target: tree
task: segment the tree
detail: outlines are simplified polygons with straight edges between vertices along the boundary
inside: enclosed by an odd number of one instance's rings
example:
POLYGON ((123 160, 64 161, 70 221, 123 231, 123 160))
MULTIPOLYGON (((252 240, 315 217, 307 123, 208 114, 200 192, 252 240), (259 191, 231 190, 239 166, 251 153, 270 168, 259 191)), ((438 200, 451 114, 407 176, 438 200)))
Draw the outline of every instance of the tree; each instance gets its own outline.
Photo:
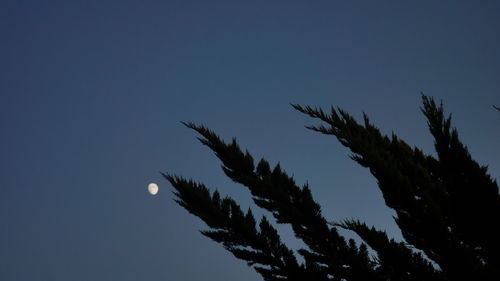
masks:
POLYGON ((496 280, 500 280, 500 197, 497 184, 487 172, 487 168, 472 159, 465 145, 460 142, 457 130, 451 127, 451 116, 445 117, 442 103, 438 106, 432 98, 422 96, 423 104, 421 109, 428 121, 428 126, 435 141, 436 157, 425 154, 417 148, 412 148, 395 135, 383 136, 364 114, 361 124, 344 110, 332 108, 329 114, 321 109, 291 105, 298 111, 322 121, 324 125, 307 127, 321 133, 334 136, 352 152, 351 158, 368 169, 377 180, 387 206, 395 210, 395 220, 403 235, 405 242, 399 242, 389 238, 386 233, 357 220, 347 220, 331 224, 322 216, 320 206, 313 199, 308 185, 300 186, 277 165, 273 169, 264 158, 256 164, 248 151, 243 152, 235 140, 227 144, 210 129, 190 123, 183 124, 200 134, 199 140, 213 151, 221 161, 224 173, 232 180, 248 188, 256 205, 270 212, 278 223, 291 225, 296 237, 302 240, 308 248, 297 250, 305 262, 298 262, 294 252, 282 242, 278 233, 265 216, 257 223, 250 209, 245 214, 236 202, 229 197, 221 198, 219 191, 210 192, 206 185, 169 174, 163 174, 175 189, 176 202, 188 211, 203 220, 211 229, 201 233, 221 244, 236 257, 245 261, 267 280, 496 280), (358 244, 352 239, 348 240, 338 233, 340 227, 354 232, 364 241, 358 244), (370 256, 368 246, 376 254, 370 256))

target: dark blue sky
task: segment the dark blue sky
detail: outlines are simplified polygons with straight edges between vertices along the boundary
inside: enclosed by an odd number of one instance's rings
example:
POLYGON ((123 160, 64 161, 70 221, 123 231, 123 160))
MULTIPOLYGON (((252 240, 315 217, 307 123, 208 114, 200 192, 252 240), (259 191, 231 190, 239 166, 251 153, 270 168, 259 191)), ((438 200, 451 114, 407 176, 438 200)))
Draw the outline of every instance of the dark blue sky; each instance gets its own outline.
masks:
MULTIPOLYGON (((178 121, 191 121, 205 124, 227 139, 235 137, 258 158, 264 156, 273 163, 278 162, 302 184, 308 182, 326 217, 335 220, 353 217, 385 229, 396 238, 401 237, 371 175, 348 158, 348 153, 335 139, 306 130, 303 126, 315 122, 290 109, 289 103, 342 107, 358 117, 364 110, 385 134, 394 132, 411 144, 433 153, 432 142, 420 109, 420 91, 442 100, 474 158, 489 168, 493 176, 500 174, 500 160, 498 152, 500 114, 491 107, 500 103, 500 5, 498 1, 120 1, 5 1, 0 7, 0 280, 20 281, 147 280, 261 280, 255 272, 197 231, 205 226, 174 203, 171 188, 159 175, 159 171, 174 173, 201 181, 240 201, 245 208, 251 205, 248 192, 225 178, 213 154, 197 142, 194 133, 181 125, 178 121), (161 191, 154 197, 147 194, 146 187, 149 182, 158 182, 161 191)), ((289 229, 282 226, 284 239, 299 247, 289 229)))

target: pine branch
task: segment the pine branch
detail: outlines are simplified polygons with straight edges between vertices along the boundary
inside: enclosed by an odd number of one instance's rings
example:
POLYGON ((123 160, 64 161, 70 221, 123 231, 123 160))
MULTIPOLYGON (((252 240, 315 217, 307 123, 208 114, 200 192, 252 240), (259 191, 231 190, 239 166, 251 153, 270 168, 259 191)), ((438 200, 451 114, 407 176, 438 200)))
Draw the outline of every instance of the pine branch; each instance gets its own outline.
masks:
POLYGON ((293 105, 295 109, 312 117, 317 118, 327 123, 329 127, 323 126, 311 126, 307 128, 323 133, 336 136, 340 142, 351 150, 353 159, 363 166, 369 168, 371 173, 377 178, 379 187, 382 192, 387 206, 394 209, 397 214, 396 220, 406 240, 417 248, 424 250, 429 257, 439 263, 440 258, 439 253, 430 252, 428 245, 437 246, 445 244, 447 233, 439 203, 440 194, 432 194, 440 190, 432 188, 426 168, 429 158, 416 149, 414 151, 405 143, 393 135, 392 140, 381 134, 377 128, 371 124, 364 114, 364 125, 358 124, 354 118, 340 109, 332 108, 329 116, 323 110, 293 105), (429 228, 435 231, 434 235, 421 231, 429 228), (425 201, 420 200, 425 197, 425 201))
POLYGON ((306 263, 316 266, 322 271, 338 278, 344 278, 348 280, 380 280, 373 268, 373 262, 368 258, 368 254, 357 247, 350 247, 342 236, 333 228, 329 228, 326 221, 321 214, 320 206, 313 200, 310 190, 307 185, 300 187, 296 185, 294 180, 281 170, 279 165, 271 170, 267 161, 262 159, 255 168, 252 156, 247 152, 243 153, 234 139, 230 144, 224 143, 216 134, 204 127, 189 123, 185 123, 186 126, 196 131, 203 137, 198 139, 211 149, 222 162, 225 174, 235 182, 245 185, 250 191, 256 204, 272 213, 278 223, 286 223, 291 225, 295 235, 307 245, 309 250, 302 249, 299 253, 306 259, 306 263))
MULTIPOLYGON (((315 269, 299 265, 292 251, 283 244, 277 232, 264 216, 261 220, 258 231, 253 214, 249 209, 245 215, 235 201, 228 197, 221 199, 217 190, 211 195, 208 189, 203 185, 174 176, 163 174, 176 190, 175 195, 179 198, 175 201, 192 214, 200 218, 213 230, 209 231, 202 231, 202 234, 221 244, 237 258, 244 260, 263 276, 265 280, 304 280, 306 276, 319 276, 315 269)), ((327 280, 326 275, 316 280, 327 280)))

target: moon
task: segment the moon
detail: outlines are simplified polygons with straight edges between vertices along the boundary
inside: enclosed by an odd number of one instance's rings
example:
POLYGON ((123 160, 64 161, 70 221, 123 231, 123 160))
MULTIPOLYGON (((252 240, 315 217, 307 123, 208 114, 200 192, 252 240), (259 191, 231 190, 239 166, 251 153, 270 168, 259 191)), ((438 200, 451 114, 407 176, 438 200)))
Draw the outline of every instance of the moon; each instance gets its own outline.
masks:
POLYGON ((154 183, 150 183, 148 186, 148 191, 151 195, 155 195, 157 194, 159 190, 158 185, 154 183))

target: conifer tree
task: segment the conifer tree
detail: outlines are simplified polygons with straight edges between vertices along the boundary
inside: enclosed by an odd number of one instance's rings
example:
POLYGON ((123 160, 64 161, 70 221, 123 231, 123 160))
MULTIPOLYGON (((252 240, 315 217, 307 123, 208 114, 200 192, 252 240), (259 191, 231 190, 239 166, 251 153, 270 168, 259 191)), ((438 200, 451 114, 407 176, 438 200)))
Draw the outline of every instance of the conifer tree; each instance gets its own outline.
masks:
POLYGON ((175 189, 176 202, 189 212, 203 220, 210 229, 201 233, 221 244, 237 258, 245 261, 267 280, 346 280, 350 281, 381 280, 500 280, 500 197, 497 184, 487 172, 487 168, 472 159, 465 145, 460 142, 457 130, 451 127, 451 116, 445 116, 442 104, 438 106, 432 98, 423 96, 422 111, 428 121, 429 130, 434 138, 437 157, 429 156, 417 148, 412 148, 395 135, 385 136, 371 123, 365 114, 361 124, 345 111, 333 108, 327 113, 321 109, 292 105, 296 110, 321 121, 323 125, 307 127, 312 130, 335 137, 352 152, 351 158, 364 167, 368 168, 377 181, 387 206, 396 212, 395 220, 403 235, 404 242, 398 242, 388 237, 386 233, 357 220, 347 220, 332 224, 322 215, 320 206, 314 201, 308 184, 300 186, 277 165, 272 168, 264 158, 256 163, 248 151, 243 151, 234 139, 228 144, 207 128, 190 123, 183 124, 200 134, 199 140, 213 151, 222 163, 223 172, 232 180, 248 188, 256 205, 270 212, 278 224, 290 224, 296 237, 308 246, 295 252, 282 242, 277 231, 265 216, 257 222, 250 210, 243 212, 237 202, 228 197, 221 198, 218 191, 210 192, 206 185, 169 174, 163 174, 175 189), (358 243, 339 234, 338 228, 354 231, 364 242, 358 243), (296 254, 302 255, 304 262, 298 262, 296 254), (369 255, 368 247, 376 254, 369 255))

